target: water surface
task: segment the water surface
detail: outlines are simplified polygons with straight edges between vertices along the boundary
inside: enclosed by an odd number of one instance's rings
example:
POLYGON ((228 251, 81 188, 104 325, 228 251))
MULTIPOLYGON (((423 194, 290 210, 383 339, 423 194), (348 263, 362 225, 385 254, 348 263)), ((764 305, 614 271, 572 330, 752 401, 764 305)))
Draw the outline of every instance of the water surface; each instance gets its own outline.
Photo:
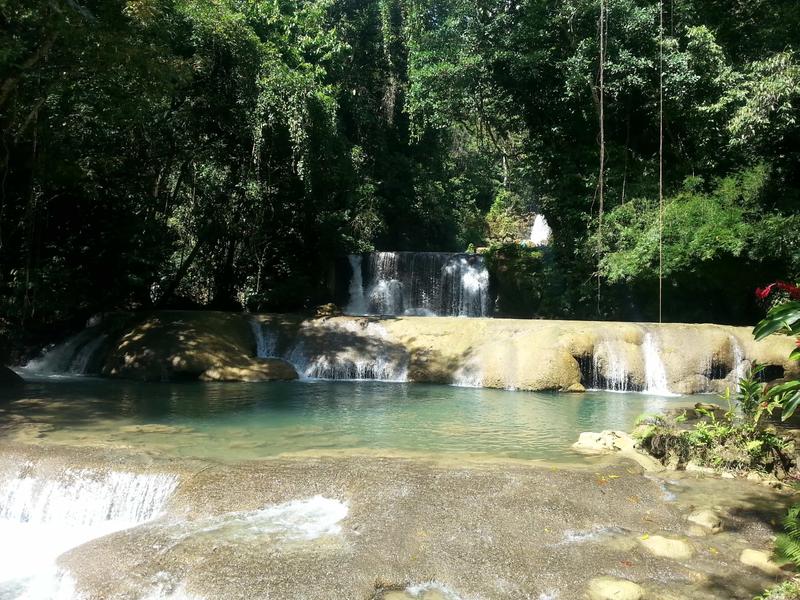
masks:
POLYGON ((637 416, 669 406, 691 403, 692 397, 664 397, 634 393, 589 392, 584 394, 537 393, 415 384, 316 381, 245 384, 186 383, 178 384, 137 383, 85 378, 38 379, 18 389, 0 389, 0 433, 5 439, 35 442, 114 446, 173 456, 235 460, 264 458, 293 453, 324 453, 348 451, 394 454, 468 455, 519 459, 570 460, 576 458, 569 448, 581 431, 611 429, 630 430, 637 416))

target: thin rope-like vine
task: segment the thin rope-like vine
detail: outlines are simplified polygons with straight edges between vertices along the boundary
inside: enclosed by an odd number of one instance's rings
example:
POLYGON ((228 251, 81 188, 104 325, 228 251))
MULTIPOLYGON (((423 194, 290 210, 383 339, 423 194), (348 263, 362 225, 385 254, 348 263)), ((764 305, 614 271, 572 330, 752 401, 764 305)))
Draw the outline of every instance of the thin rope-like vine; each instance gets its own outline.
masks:
POLYGON ((605 65, 606 43, 606 0, 600 0, 599 37, 599 119, 600 141, 598 190, 599 198, 597 248, 597 311, 600 315, 601 293, 601 264, 603 248, 603 240, 602 233, 604 209, 605 163, 605 121, 604 117, 605 101, 605 65))
POLYGON ((663 133, 664 117, 664 89, 663 80, 664 76, 663 65, 663 33, 664 29, 663 10, 663 0, 659 0, 659 224, 659 286, 658 309, 659 324, 663 321, 663 240, 664 218, 663 177, 663 168, 664 164, 663 149, 663 145, 664 137, 663 133))

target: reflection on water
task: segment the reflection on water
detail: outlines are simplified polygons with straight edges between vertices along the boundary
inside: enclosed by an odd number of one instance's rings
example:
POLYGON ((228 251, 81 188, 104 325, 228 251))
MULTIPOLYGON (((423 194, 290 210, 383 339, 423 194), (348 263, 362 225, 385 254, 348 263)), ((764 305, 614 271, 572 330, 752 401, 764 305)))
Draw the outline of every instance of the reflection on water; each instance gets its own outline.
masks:
POLYGON ((83 378, 70 379, 40 380, 16 389, 0 389, 0 436, 24 441, 129 447, 153 453, 231 460, 263 458, 288 453, 356 450, 395 453, 462 453, 496 457, 557 460, 574 457, 568 448, 583 430, 630 429, 638 415, 692 400, 688 398, 663 398, 645 395, 596 392, 581 394, 534 393, 415 384, 392 384, 373 382, 278 382, 262 384, 165 384, 124 382, 83 378))

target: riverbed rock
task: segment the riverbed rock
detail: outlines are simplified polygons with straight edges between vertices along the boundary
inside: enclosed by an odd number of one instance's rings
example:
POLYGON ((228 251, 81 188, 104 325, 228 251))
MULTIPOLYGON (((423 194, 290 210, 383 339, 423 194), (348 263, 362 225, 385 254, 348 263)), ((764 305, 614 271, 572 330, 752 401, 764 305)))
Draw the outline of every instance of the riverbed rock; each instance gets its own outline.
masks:
POLYGON ((266 359, 258 359, 246 367, 217 367, 206 370, 199 378, 204 381, 232 381, 253 382, 281 380, 285 381, 298 379, 298 373, 292 364, 279 358, 268 358, 266 359))
POLYGON ((747 548, 742 551, 739 559, 742 564, 755 568, 769 575, 774 576, 782 573, 781 567, 776 563, 771 560, 771 556, 768 552, 754 549, 747 548))
POLYGON ((625 451, 631 451, 635 448, 636 442, 629 434, 621 431, 615 431, 607 430, 599 433, 593 432, 583 432, 579 435, 579 439, 573 446, 574 449, 585 452, 595 452, 599 453, 625 451))
POLYGON ((687 520, 708 530, 715 534, 723 529, 722 519, 713 511, 709 509, 700 509, 688 515, 687 520))
POLYGON ((595 578, 590 581, 587 591, 590 600, 640 600, 644 597, 645 591, 640 585, 628 580, 605 576, 595 578))
POLYGON ((0 366, 0 384, 7 385, 13 384, 15 385, 24 383, 24 380, 12 370, 4 366, 0 366))
POLYGON ((715 469, 701 465, 693 461, 686 462, 685 469, 687 472, 691 472, 709 475, 715 475, 716 473, 715 469))
POLYGON ((675 538, 670 538, 658 535, 652 535, 640 539, 640 543, 647 551, 656 556, 678 560, 688 560, 694 555, 694 551, 691 545, 684 540, 675 538))
POLYGON ((655 348, 663 363, 667 387, 673 391, 693 392, 706 391, 709 360, 732 369, 733 344, 740 355, 757 362, 782 366, 789 377, 800 371, 800 365, 787 359, 792 346, 790 339, 778 335, 759 342, 753 341, 749 329, 714 325, 652 324, 534 320, 395 317, 391 318, 334 316, 327 312, 323 318, 310 319, 297 315, 252 315, 206 311, 168 311, 127 315, 124 326, 110 334, 102 371, 107 376, 143 380, 169 380, 198 379, 211 369, 208 378, 258 380, 252 324, 257 319, 280 340, 282 357, 299 348, 304 364, 355 365, 398 364, 391 376, 426 383, 451 383, 457 373, 468 372, 466 379, 480 381, 482 387, 536 391, 545 390, 579 392, 593 383, 593 368, 601 378, 617 377, 618 366, 625 372, 625 383, 635 390, 645 385, 645 341, 655 348), (688 380, 687 388, 678 384, 688 380))
POLYGON ((109 377, 151 381, 179 381, 192 380, 215 381, 262 381, 296 379, 298 375, 291 365, 279 359, 260 359, 255 357, 253 333, 248 320, 235 313, 209 312, 167 311, 145 315, 117 340, 113 343, 102 372, 109 377))

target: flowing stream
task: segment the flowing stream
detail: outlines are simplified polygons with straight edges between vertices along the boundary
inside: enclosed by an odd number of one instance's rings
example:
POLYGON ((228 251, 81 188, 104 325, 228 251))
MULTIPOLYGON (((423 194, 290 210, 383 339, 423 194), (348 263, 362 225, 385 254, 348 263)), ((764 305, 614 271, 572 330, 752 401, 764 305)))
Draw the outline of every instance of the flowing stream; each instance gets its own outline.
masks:
POLYGON ((177 479, 174 475, 129 473, 121 471, 101 472, 69 469, 57 474, 37 474, 35 465, 22 465, 18 471, 0 481, 0 597, 19 598, 73 597, 70 578, 58 570, 55 559, 63 553, 96 538, 150 521, 160 514, 177 484, 177 479))

